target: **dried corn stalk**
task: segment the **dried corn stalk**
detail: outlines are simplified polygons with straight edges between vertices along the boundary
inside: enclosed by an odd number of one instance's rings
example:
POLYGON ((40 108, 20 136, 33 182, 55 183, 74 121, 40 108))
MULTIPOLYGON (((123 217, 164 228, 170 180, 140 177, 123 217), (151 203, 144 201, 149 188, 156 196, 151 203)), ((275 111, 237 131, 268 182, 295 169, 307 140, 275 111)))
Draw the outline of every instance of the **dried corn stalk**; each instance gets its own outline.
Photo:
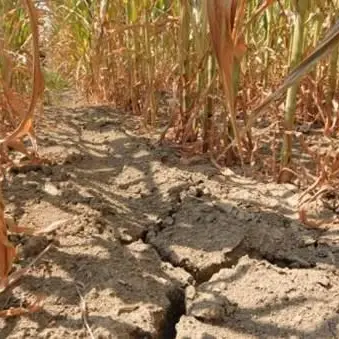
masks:
POLYGON ((241 42, 242 36, 238 36, 237 23, 242 21, 244 15, 245 3, 243 0, 239 2, 232 0, 228 1, 220 0, 207 0, 206 4, 212 44, 222 75, 222 81, 233 132, 240 156, 242 153, 241 139, 240 138, 239 130, 236 119, 235 104, 234 81, 233 74, 235 59, 240 57, 244 52, 245 45, 241 42))
POLYGON ((273 3, 273 0, 265 0, 252 15, 251 19, 245 24, 246 0, 207 0, 206 4, 212 44, 219 66, 228 110, 234 137, 241 160, 242 160, 242 137, 237 123, 236 116, 235 97, 236 99, 239 76, 240 66, 239 62, 247 48, 245 44, 244 34, 245 28, 250 22, 257 18, 260 13, 273 3))

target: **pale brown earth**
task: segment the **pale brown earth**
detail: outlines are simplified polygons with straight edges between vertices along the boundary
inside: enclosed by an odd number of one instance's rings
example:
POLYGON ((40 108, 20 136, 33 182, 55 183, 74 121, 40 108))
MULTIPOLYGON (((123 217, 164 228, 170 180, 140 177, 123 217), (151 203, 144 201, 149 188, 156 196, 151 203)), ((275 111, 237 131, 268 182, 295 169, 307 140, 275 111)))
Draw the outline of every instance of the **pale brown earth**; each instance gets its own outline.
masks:
POLYGON ((24 305, 42 293, 46 298, 41 311, 30 315, 0 320, 0 338, 91 338, 85 322, 95 338, 216 338, 339 338, 339 305, 338 248, 339 226, 333 225, 327 230, 309 230, 296 221, 296 209, 299 193, 295 186, 264 183, 234 175, 223 175, 207 161, 201 159, 189 164, 182 161, 173 149, 154 145, 153 140, 136 135, 131 118, 108 107, 63 108, 51 107, 46 109, 39 133, 40 153, 52 163, 25 167, 10 174, 4 190, 8 213, 23 225, 39 228, 64 219, 65 223, 54 233, 40 237, 12 236, 12 240, 19 246, 20 256, 15 267, 24 267, 51 242, 53 246, 15 287, 0 296, 0 309, 24 305), (87 317, 82 317, 84 303, 87 309, 87 317))

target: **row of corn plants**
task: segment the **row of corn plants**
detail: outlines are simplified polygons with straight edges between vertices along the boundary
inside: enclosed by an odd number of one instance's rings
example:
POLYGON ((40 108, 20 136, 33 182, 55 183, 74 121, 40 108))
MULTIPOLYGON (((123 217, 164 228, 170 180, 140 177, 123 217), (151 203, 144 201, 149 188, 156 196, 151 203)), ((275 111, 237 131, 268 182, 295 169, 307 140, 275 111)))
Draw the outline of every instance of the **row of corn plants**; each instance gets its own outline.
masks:
MULTIPOLYGON (((56 69, 91 100, 108 102, 142 116, 144 127, 153 128, 166 121, 171 122, 167 127, 168 135, 187 150, 212 153, 220 163, 229 164, 240 159, 248 163, 257 144, 249 130, 244 138, 239 131, 256 104, 277 87, 283 77, 311 52, 327 30, 336 21, 338 14, 338 1, 287 0, 283 1, 221 1, 183 0, 179 1, 155 0, 80 1, 72 0, 49 1, 52 35, 45 45, 49 69, 56 69), (161 97, 166 93, 175 101, 167 115, 160 109, 161 97), (224 6, 225 10, 213 17, 212 6, 224 6), (219 30, 221 20, 225 20, 229 35, 219 30), (219 72, 222 62, 231 67, 230 71, 219 72), (225 46, 234 48, 233 55, 224 56, 231 50, 225 46), (216 45, 221 38, 225 43, 224 47, 216 45), (238 147, 234 151, 234 139, 238 147)), ((280 105, 272 106, 270 112, 265 114, 266 118, 278 122, 282 133, 276 158, 281 168, 290 166, 293 146, 293 131, 296 124, 319 122, 327 135, 332 135, 336 128, 336 99, 338 50, 334 49, 330 57, 324 59, 315 66, 312 72, 288 89, 286 97, 280 105)))

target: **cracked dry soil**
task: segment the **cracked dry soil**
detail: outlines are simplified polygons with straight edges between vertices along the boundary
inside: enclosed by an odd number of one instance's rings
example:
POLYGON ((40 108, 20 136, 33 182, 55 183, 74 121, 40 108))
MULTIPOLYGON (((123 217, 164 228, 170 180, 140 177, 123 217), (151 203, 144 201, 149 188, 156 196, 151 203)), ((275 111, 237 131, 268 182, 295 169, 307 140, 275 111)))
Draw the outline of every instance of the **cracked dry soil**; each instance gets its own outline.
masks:
POLYGON ((44 307, 40 312, 21 317, 0 320, 0 338, 90 338, 84 323, 82 297, 87 309, 86 320, 95 338, 210 338, 339 338, 338 228, 334 225, 327 231, 307 230, 294 219, 298 192, 294 186, 257 183, 250 179, 223 176, 205 161, 184 165, 174 151, 163 147, 154 147, 149 140, 133 134, 133 124, 124 116, 105 107, 46 108, 39 135, 40 153, 51 160, 51 164, 24 167, 11 173, 4 190, 8 213, 25 226, 42 227, 66 218, 66 223, 52 234, 38 237, 13 236, 12 240, 18 245, 21 256, 15 267, 25 266, 51 242, 52 248, 15 287, 0 296, 0 308, 16 307, 33 300, 38 295, 45 295, 44 307))

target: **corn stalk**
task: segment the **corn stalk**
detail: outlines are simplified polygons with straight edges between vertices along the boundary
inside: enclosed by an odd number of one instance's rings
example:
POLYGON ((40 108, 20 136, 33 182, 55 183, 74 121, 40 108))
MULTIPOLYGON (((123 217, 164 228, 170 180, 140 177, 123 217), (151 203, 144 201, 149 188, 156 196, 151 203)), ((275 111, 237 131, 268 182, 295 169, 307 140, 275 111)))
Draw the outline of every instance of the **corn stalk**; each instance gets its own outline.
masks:
MULTIPOLYGON (((304 34, 305 21, 307 12, 309 5, 309 0, 292 0, 295 15, 294 22, 294 26, 292 39, 292 43, 290 67, 292 69, 302 60, 304 41, 304 34)), ((299 84, 300 83, 296 83, 288 89, 286 101, 285 116, 285 129, 287 132, 291 132, 294 127, 296 106, 297 95, 299 84)), ((283 146, 282 153, 282 157, 281 161, 282 167, 286 167, 290 163, 292 151, 292 134, 290 133, 285 133, 283 146)))

